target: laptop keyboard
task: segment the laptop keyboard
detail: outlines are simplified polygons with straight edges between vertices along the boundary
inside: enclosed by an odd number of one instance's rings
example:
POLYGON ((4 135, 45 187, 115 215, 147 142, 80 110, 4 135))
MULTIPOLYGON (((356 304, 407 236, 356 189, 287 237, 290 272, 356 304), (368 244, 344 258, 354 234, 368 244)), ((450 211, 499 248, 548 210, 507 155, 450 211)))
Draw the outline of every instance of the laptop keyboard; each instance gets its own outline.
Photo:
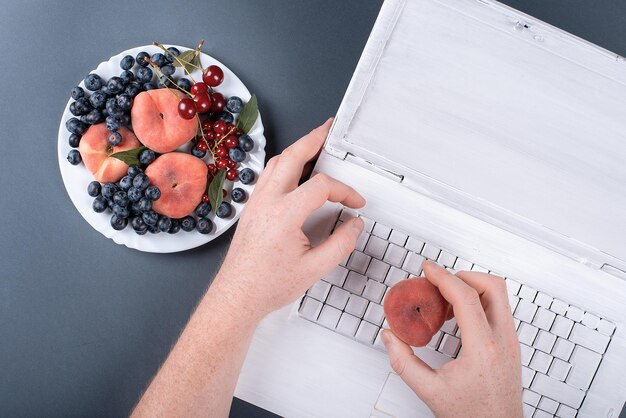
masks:
MULTIPOLYGON (((521 349, 524 417, 575 417, 585 398, 615 329, 613 322, 536 290, 505 276, 508 294, 521 349)), ((399 281, 409 277, 422 275, 421 264, 426 259, 437 262, 453 272, 463 270, 490 273, 489 269, 472 263, 419 238, 409 236, 390 227, 361 216, 366 226, 357 243, 355 251, 328 275, 311 287, 301 301, 299 312, 301 317, 376 349, 385 351, 380 338, 380 329, 388 327, 383 310, 383 300, 389 288, 399 281)), ((449 358, 456 358, 461 349, 460 331, 454 319, 448 320, 425 347, 449 358)), ((339 216, 335 227, 356 214, 345 208, 339 216)), ((490 272, 503 277, 500 273, 490 272)))

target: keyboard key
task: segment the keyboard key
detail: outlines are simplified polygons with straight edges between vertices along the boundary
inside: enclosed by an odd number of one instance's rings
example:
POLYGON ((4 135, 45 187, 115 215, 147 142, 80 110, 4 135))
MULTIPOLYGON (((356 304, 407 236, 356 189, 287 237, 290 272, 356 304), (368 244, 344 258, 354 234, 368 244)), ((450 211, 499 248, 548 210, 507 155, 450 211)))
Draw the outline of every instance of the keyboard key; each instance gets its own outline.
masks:
POLYGON ((357 216, 356 212, 350 208, 343 208, 340 214, 339 219, 340 221, 345 222, 357 216))
POLYGON ((376 222, 373 228, 372 233, 372 234, 377 236, 387 241, 391 233, 391 228, 380 223, 376 222))
POLYGON ((389 244, 384 256, 383 259, 386 262, 397 267, 401 267, 405 257, 408 252, 403 248, 394 244, 389 244))
POLYGON ((338 309, 343 310, 345 307, 347 302, 350 295, 348 292, 343 289, 333 286, 332 287, 328 296, 326 303, 338 309))
POLYGON ((533 418, 553 418, 553 414, 547 412, 540 409, 537 409, 532 417, 533 418))
POLYGON ((574 348, 574 344, 566 339, 561 338, 557 338, 557 340, 552 350, 552 354, 557 357, 563 360, 568 361, 574 348))
POLYGON ((386 352, 386 350, 383 343, 381 339, 381 331, 383 330, 379 330, 379 332, 378 332, 374 342, 374 347, 386 352))
POLYGON ((376 303, 380 303, 383 296, 387 288, 386 286, 376 281, 372 280, 368 280, 366 284, 365 288, 362 294, 362 296, 376 303))
POLYGON ((348 264, 348 268, 364 275, 372 258, 365 254, 355 250, 352 254, 349 260, 348 264))
POLYGON ((383 322, 384 316, 384 311, 382 306, 374 303, 370 303, 367 308, 364 319, 374 324, 379 325, 383 322))
POLYGON ((530 405, 524 403, 522 404, 523 408, 523 414, 524 418, 532 418, 536 410, 535 408, 530 405))
POLYGON ((557 338, 556 336, 545 331, 540 330, 533 344, 533 347, 546 353, 551 353, 552 349, 557 338))
POLYGON ((442 331, 449 334, 454 335, 458 327, 456 321, 453 317, 452 319, 445 321, 441 328, 441 332, 442 331))
POLYGON ((615 329, 615 324, 612 323, 604 319, 601 319, 597 327, 597 329, 600 333, 604 335, 611 336, 613 333, 615 329))
POLYGON ((553 298, 546 294, 541 292, 538 292, 535 298, 535 302, 538 306, 543 307, 547 309, 549 308, 553 300, 553 298))
POLYGON ((404 247, 407 241, 408 237, 407 235, 397 230, 393 230, 390 235, 389 240, 390 242, 402 247, 404 247))
POLYGON ((595 315, 588 312, 585 312, 585 313, 582 320, 582 324, 590 328, 595 329, 598 325, 600 321, 600 318, 595 315))
POLYGON ((461 343, 460 339, 452 335, 444 334, 443 338, 438 350, 439 351, 451 357, 456 357, 460 347, 461 343))
POLYGON ((475 265, 474 265, 471 267, 471 271, 486 273, 488 273, 489 270, 481 266, 475 265))
POLYGON ((341 317, 337 326, 337 331, 345 335, 354 336, 359 325, 360 321, 359 319, 351 315, 344 312, 341 317))
POLYGON ((521 364, 524 366, 528 366, 534 353, 535 349, 525 344, 520 344, 521 364))
POLYGON ((595 352, 580 346, 576 346, 569 361, 572 366, 571 370, 565 381, 570 385, 585 390, 589 389, 592 380, 599 366, 602 359, 601 355, 595 352))
POLYGON ((355 249, 359 251, 363 251, 364 250, 370 235, 364 231, 359 235, 359 237, 357 240, 355 249))
POLYGON ((521 321, 519 319, 515 318, 513 318, 514 322, 514 326, 516 331, 518 330, 521 323, 521 321))
POLYGON ((609 336, 604 335, 597 331, 576 322, 569 337, 569 340, 574 343, 582 346, 601 354, 605 352, 610 340, 609 336))
POLYGON ((336 286, 341 287, 343 284, 348 273, 348 271, 345 267, 338 266, 326 275, 323 279, 325 281, 336 286))
POLYGON ((374 226, 374 221, 361 215, 358 216, 363 220, 364 224, 364 231, 369 232, 367 233, 372 232, 372 230, 374 226))
POLYGON ((570 333, 574 324, 572 320, 561 316, 557 316, 551 328, 551 332, 556 335, 565 339, 568 339, 570 333))
POLYGON ((408 273, 402 270, 395 267, 391 267, 389 271, 385 280, 385 284, 390 287, 394 285, 398 282, 408 277, 408 273))
POLYGON ((569 305, 564 302, 557 299, 554 299, 549 309, 559 315, 565 315, 566 312, 569 305))
POLYGON ((316 299, 323 302, 326 298, 330 290, 331 285, 323 281, 320 281, 316 283, 307 291, 307 295, 316 299))
POLYGON ((458 257, 454 265, 454 269, 458 271, 471 271, 472 267, 472 263, 466 260, 458 257))
POLYGON ((510 293, 507 293, 510 307, 512 313, 514 312, 520 299, 517 296, 510 293))
POLYGON ((443 266, 452 268, 454 265, 456 260, 455 256, 445 251, 441 251, 437 260, 439 264, 443 265, 443 266))
POLYGON ((422 250, 424 246, 424 242, 411 237, 409 237, 405 247, 407 250, 412 251, 416 253, 420 253, 422 250))
POLYGON ((521 375, 522 379, 522 386, 525 388, 529 388, 533 380, 535 375, 535 371, 526 366, 522 366, 522 371, 521 375))
POLYGON ((552 361, 553 357, 543 352, 536 350, 530 363, 529 367, 534 370, 538 372, 546 374, 552 361))
POLYGON ((575 418, 577 413, 578 412, 574 409, 566 405, 560 405, 557 411, 557 416, 560 418, 575 418))
POLYGON ((515 312, 514 316, 521 320, 521 321, 531 323, 536 312, 538 308, 536 305, 524 299, 520 299, 515 312))
POLYGON ((430 260, 437 260, 440 252, 440 249, 432 245, 427 243, 428 244, 425 244, 421 252, 421 255, 430 260))
POLYGON ((361 295, 365 287, 367 281, 367 277, 358 273, 350 271, 342 288, 349 292, 357 295, 361 295))
POLYGON ((532 323, 539 328, 544 330, 548 330, 551 328, 552 324, 555 320, 556 314, 542 307, 538 309, 532 323))
POLYGON ((342 312, 339 310, 329 305, 324 305, 317 321, 319 323, 322 325, 332 329, 335 329, 341 316, 342 312))
POLYGON ((356 339, 360 341, 368 344, 372 344, 375 338, 378 331, 378 327, 366 321, 361 321, 358 329, 356 333, 356 339))
POLYGON ((316 320, 322 308, 322 303, 314 299, 309 297, 305 297, 300 307, 299 312, 301 316, 312 321, 316 320))
POLYGON ((376 236, 372 235, 369 240, 364 251, 367 254, 373 257, 378 259, 382 259, 385 253, 388 243, 384 240, 376 236))
POLYGON ((521 287, 520 283, 512 279, 506 278, 505 282, 507 287, 507 291, 511 294, 516 295, 518 294, 521 287))
POLYGON ((421 266, 424 260, 424 257, 416 253, 410 252, 407 256, 403 265, 403 269, 414 275, 419 275, 422 270, 421 266))
POLYGON ((532 391, 528 389, 523 389, 522 399, 524 403, 530 405, 534 407, 537 407, 539 403, 541 396, 535 392, 532 391))
POLYGON ((376 259, 372 259, 369 265, 366 273, 367 277, 378 281, 383 282, 387 275, 390 266, 382 261, 376 259))
POLYGON ((529 302, 533 302, 537 293, 538 292, 525 285, 522 285, 518 293, 518 296, 523 299, 527 299, 529 302))
POLYGON ((537 373, 530 388, 560 403, 565 404, 573 408, 578 409, 581 405, 585 395, 585 392, 543 374, 537 373))
POLYGON ((431 339, 427 346, 428 347, 434 350, 436 350, 442 338, 443 334, 441 331, 438 331, 431 339))
POLYGON ((521 323, 521 324, 517 332, 519 341, 524 344, 532 346, 535 338, 538 332, 537 328, 527 323, 521 323))
POLYGON ((551 414, 555 414, 559 404, 553 400, 545 397, 542 397, 539 403, 538 407, 542 410, 547 412, 551 414))
POLYGON ((354 295, 350 295, 345 307, 345 311, 358 317, 361 318, 364 316, 365 311, 367 307, 368 301, 364 298, 360 296, 354 295))
POLYGON ((565 381, 566 378, 571 368, 571 364, 568 363, 558 358, 555 358, 552 363, 548 372, 548 375, 560 381, 565 381))
POLYGON ((569 306, 566 313, 566 317, 576 322, 580 322, 582 320, 584 313, 581 309, 578 308, 573 306, 569 306))

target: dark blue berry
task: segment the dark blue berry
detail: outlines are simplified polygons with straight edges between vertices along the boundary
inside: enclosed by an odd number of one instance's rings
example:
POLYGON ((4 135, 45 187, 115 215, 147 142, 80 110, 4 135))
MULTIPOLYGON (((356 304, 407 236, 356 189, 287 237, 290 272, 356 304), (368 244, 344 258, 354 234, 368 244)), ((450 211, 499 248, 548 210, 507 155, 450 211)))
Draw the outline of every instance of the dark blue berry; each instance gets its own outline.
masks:
POLYGON ((206 151, 202 151, 197 148, 196 145, 194 145, 191 150, 191 154, 199 158, 203 158, 206 155, 206 151))
POLYGON ((239 180, 244 184, 251 184, 255 179, 255 175, 254 171, 249 168, 245 168, 239 172, 239 180))
POLYGON ((147 149, 143 151, 142 151, 140 155, 139 156, 139 160, 141 164, 147 165, 151 163, 156 157, 156 155, 153 150, 147 149))
POLYGON ((240 147, 236 147, 229 150, 229 157, 235 162, 239 163, 244 161, 246 157, 246 153, 240 147))
POLYGON ((133 178, 138 174, 143 172, 141 168, 137 166, 129 166, 127 173, 129 177, 133 178))
POLYGON ((107 99, 105 107, 107 111, 109 116, 122 116, 124 113, 124 109, 123 109, 118 105, 116 97, 112 97, 107 99))
POLYGON ((192 86, 191 81, 186 78, 180 78, 177 83, 178 87, 182 90, 189 92, 192 86))
POLYGON ((168 232, 172 225, 172 221, 169 217, 163 216, 158 220, 158 225, 159 229, 163 232, 168 232))
POLYGON ((158 200, 161 196, 161 193, 158 187, 153 185, 148 187, 145 192, 145 195, 149 200, 154 201, 158 200))
POLYGON ((76 118, 70 118, 66 123, 66 127, 70 133, 74 133, 76 134, 83 135, 89 126, 78 119, 76 118))
MULTIPOLYGON (((107 116, 105 120, 106 128, 111 132, 112 132, 116 133, 120 128, 120 123, 117 117, 115 116, 107 116)), ((121 138, 121 134, 120 137, 121 138)), ((121 143, 121 139, 120 140, 121 143)))
POLYGON ((125 87, 130 83, 134 81, 135 80, 135 76, 133 72, 131 71, 123 71, 120 75, 119 77, 121 78, 123 82, 125 87))
POLYGON ((121 93, 124 89, 125 88, 125 84, 122 79, 122 78, 115 76, 109 79, 107 83, 107 88, 108 92, 112 94, 116 94, 121 93))
POLYGON ((119 183, 119 186, 122 190, 127 191, 132 187, 132 178, 128 175, 123 177, 122 178, 119 183))
POLYGON ((133 186, 138 189, 142 191, 146 189, 149 185, 149 179, 145 174, 141 173, 138 173, 133 179, 133 186))
POLYGON ((217 119, 220 120, 224 121, 227 124, 233 123, 234 119, 234 116, 229 112, 225 110, 223 110, 217 114, 217 119))
POLYGON ((97 181, 93 181, 89 183, 87 190, 89 196, 93 197, 97 197, 101 192, 101 184, 97 181))
POLYGON ((179 232, 181 228, 179 220, 175 219, 173 219, 172 218, 171 223, 169 230, 167 232, 170 234, 175 234, 179 232))
POLYGON ((72 148, 76 148, 78 147, 82 136, 77 134, 71 134, 69 138, 69 144, 72 148))
POLYGON ((150 211, 147 211, 142 214, 142 218, 145 223, 146 224, 150 226, 156 226, 158 222, 159 218, 157 213, 152 210, 148 210, 150 211))
POLYGON ((107 99, 107 96, 104 91, 100 90, 97 91, 93 93, 92 93, 90 97, 89 96, 89 101, 93 108, 101 109, 105 107, 107 99))
POLYGON ((101 111, 97 109, 91 110, 88 114, 83 117, 81 117, 81 121, 90 125, 93 125, 99 123, 104 119, 101 111))
POLYGON ((158 80, 157 84, 158 88, 170 88, 174 87, 173 83, 171 82, 169 78, 164 75, 162 75, 158 80))
POLYGON ((123 110, 130 110, 132 106, 133 100, 130 96, 123 94, 117 96, 117 106, 123 110))
POLYGON ((146 83, 150 82, 153 76, 153 70, 147 67, 142 67, 138 69, 137 68, 136 74, 135 76, 137 81, 140 83, 146 83))
POLYGON ((67 160, 73 165, 78 165, 82 160, 79 150, 73 149, 68 153, 67 160))
POLYGON ((235 96, 232 96, 227 100, 226 105, 226 109, 231 112, 234 113, 240 113, 243 108, 243 102, 240 97, 235 96))
POLYGON ((154 54, 153 54, 151 59, 153 63, 159 67, 163 67, 166 63, 167 61, 163 53, 156 53, 154 54))
POLYGON ((138 83, 134 82, 130 82, 126 87, 124 91, 124 94, 132 98, 133 98, 142 91, 141 87, 138 83))
POLYGON ((166 64, 168 65, 164 65, 161 69, 162 73, 167 76, 171 76, 174 74, 175 70, 175 69, 174 65, 170 64, 166 64))
POLYGON ((249 152, 253 149, 254 145, 254 142, 250 136, 246 134, 244 134, 239 137, 239 147, 244 151, 249 152))
POLYGON ((232 213, 232 206, 230 203, 226 202, 222 202, 218 208, 216 212, 216 215, 221 218, 225 218, 229 217, 232 213))
POLYGON ((144 219, 140 216, 134 216, 136 217, 132 217, 130 222, 132 227, 135 231, 140 230, 147 230, 147 226, 143 220, 144 219))
POLYGON ((157 225, 148 225, 148 232, 152 233, 153 234, 158 234, 160 231, 157 225))
POLYGON ((201 202, 197 207, 195 212, 198 217, 205 217, 209 215, 212 209, 210 203, 205 202, 201 202))
POLYGON ((115 203, 112 207, 112 209, 114 214, 121 218, 127 218, 130 216, 130 212, 128 208, 115 203))
POLYGON ((136 62, 139 66, 144 67, 148 67, 149 63, 147 59, 151 57, 150 56, 147 52, 143 51, 137 54, 136 58, 136 62))
POLYGON ((118 191, 114 194, 113 199, 114 203, 123 207, 127 207, 128 206, 130 202, 126 191, 122 190, 118 191))
POLYGON ((77 100, 80 98, 84 97, 85 93, 83 89, 81 87, 77 86, 71 90, 71 95, 72 99, 77 100))
POLYGON ((121 122, 122 126, 130 127, 131 122, 131 118, 129 113, 125 113, 121 118, 121 122))
POLYGON ((138 203, 138 209, 142 212, 146 212, 151 210, 152 208, 152 201, 146 197, 141 197, 141 198, 138 203))
POLYGON ((196 227, 197 231, 201 233, 202 234, 207 234, 211 232, 212 228, 212 223, 209 219, 205 218, 199 218, 197 222, 196 227))
MULTIPOLYGON (((109 145, 114 146, 121 144, 122 140, 122 135, 118 132, 111 132, 107 137, 107 141, 109 145)), ((108 120, 110 117, 106 119, 108 120)), ((108 124, 107 127, 108 129, 108 124)))
POLYGON ((74 102, 73 103, 74 107, 75 115, 84 115, 90 112, 93 108, 88 98, 84 97, 80 98, 74 102))
POLYGON ((99 75, 92 73, 87 76, 84 81, 85 86, 87 90, 94 91, 99 90, 102 86, 102 80, 99 75))
POLYGON ((115 193, 116 192, 118 191, 118 186, 113 183, 106 183, 102 186, 102 190, 101 192, 103 197, 108 200, 110 199, 112 200, 115 193))
POLYGON ((135 187, 130 187, 127 192, 128 197, 131 202, 139 202, 143 195, 142 190, 139 189, 135 187))
POLYGON ((246 198, 246 193, 243 189, 239 188, 233 188, 231 192, 231 197, 234 202, 239 203, 244 202, 246 198))
POLYGON ((165 54, 166 56, 167 61, 171 63, 174 62, 174 58, 171 56, 178 56, 180 55, 180 51, 176 48, 174 47, 170 47, 166 49, 169 53, 170 54, 165 54))
POLYGON ((183 230, 188 232, 194 230, 196 225, 196 221, 194 217, 190 216, 186 216, 180 220, 180 226, 183 230))
POLYGON ((143 84, 143 89, 146 91, 153 90, 158 88, 156 84, 152 82, 148 82, 143 84))
POLYGON ((120 60, 120 65, 121 69, 126 70, 130 70, 133 66, 135 62, 135 60, 131 55, 127 55, 120 60))
POLYGON ((105 211, 108 206, 107 199, 102 196, 97 196, 94 200, 92 206, 93 210, 98 213, 101 213, 105 211))
POLYGON ((118 215, 114 214, 111 218, 110 222, 113 229, 118 230, 122 230, 127 226, 128 222, 128 221, 127 217, 119 217, 118 215))

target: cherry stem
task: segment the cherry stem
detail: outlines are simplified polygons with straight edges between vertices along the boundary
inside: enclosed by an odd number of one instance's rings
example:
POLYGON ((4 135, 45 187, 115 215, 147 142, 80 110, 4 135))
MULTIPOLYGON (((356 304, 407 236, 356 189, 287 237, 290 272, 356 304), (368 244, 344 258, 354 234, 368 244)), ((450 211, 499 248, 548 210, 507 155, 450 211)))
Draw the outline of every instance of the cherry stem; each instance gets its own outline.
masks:
POLYGON ((215 162, 216 159, 212 149, 209 146, 208 141, 206 140, 202 126, 202 122, 201 121, 198 113, 196 113, 196 117, 198 121, 198 125, 200 129, 201 137, 201 138, 205 143, 214 162, 215 162))
POLYGON ((186 65, 193 67, 202 71, 204 71, 202 67, 201 66, 199 67, 194 64, 190 62, 184 61, 182 60, 165 48, 165 46, 157 42, 152 43, 161 49, 179 63, 181 67, 182 67, 184 71, 191 79, 194 84, 197 82, 195 80, 189 71, 187 69, 186 65))
MULTIPOLYGON (((169 76, 165 75, 155 63, 149 59, 147 59, 148 63, 152 66, 157 74, 158 75, 160 74, 166 77, 166 79, 176 86, 185 93, 193 98, 193 94, 192 94, 184 89, 183 89, 172 79, 169 76)), ((167 89, 172 92, 172 94, 178 98, 174 92, 166 85, 164 85, 166 89, 167 89)))

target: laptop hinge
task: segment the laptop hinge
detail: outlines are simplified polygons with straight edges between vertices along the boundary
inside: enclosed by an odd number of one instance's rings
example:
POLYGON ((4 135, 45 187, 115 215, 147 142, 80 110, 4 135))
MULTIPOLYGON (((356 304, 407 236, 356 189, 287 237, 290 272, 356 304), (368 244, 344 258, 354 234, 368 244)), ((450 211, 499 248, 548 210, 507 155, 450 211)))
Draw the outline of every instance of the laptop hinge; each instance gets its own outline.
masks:
POLYGON ((348 161, 374 172, 399 183, 400 183, 404 180, 404 176, 393 171, 369 161, 363 158, 346 151, 336 149, 330 146, 326 146, 325 151, 331 155, 339 159, 348 161))
POLYGON ((626 280, 626 272, 622 269, 613 266, 609 264, 605 264, 601 267, 601 271, 603 271, 616 277, 621 279, 626 280))

